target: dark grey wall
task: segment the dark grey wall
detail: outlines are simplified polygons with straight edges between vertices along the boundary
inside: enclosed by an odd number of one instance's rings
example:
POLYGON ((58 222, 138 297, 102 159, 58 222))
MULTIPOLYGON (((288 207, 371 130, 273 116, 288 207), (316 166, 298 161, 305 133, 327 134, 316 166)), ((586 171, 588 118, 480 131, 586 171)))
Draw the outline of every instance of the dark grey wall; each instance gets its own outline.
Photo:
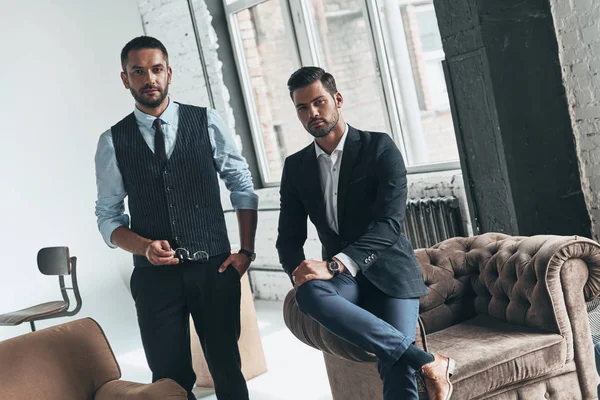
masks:
POLYGON ((590 222, 582 192, 574 140, 559 64, 557 42, 548 0, 523 1, 519 0, 434 0, 446 58, 446 71, 464 177, 476 227, 481 232, 495 231, 522 235, 545 234, 575 234, 590 236, 590 222))

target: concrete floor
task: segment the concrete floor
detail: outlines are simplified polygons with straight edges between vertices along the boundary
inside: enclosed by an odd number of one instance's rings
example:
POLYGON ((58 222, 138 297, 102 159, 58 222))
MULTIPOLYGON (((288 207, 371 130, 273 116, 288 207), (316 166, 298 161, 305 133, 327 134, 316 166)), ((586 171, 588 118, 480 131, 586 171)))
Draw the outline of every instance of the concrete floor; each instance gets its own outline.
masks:
MULTIPOLYGON (((323 359, 321 352, 307 346, 294 337, 285 326, 282 313, 282 302, 277 301, 255 300, 258 322, 267 364, 268 372, 249 381, 248 386, 251 400, 332 400, 323 359)), ((147 366, 142 347, 126 354, 117 355, 123 374, 123 379, 139 382, 151 382, 151 374, 147 366)), ((193 391, 200 400, 218 400, 211 389, 197 388, 193 391)))

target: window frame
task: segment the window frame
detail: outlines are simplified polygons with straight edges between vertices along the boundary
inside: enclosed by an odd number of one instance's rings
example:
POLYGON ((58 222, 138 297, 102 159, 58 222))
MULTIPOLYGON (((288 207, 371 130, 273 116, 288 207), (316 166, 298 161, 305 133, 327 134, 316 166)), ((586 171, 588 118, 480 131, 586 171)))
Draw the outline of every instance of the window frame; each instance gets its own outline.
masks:
MULTIPOLYGON (((370 32, 369 41, 378 78, 378 89, 382 96, 382 104, 386 111, 386 124, 392 137, 398 146, 407 164, 406 168, 408 174, 449 171, 461 168, 459 159, 419 164, 409 164, 405 140, 403 114, 393 81, 390 57, 387 51, 381 18, 376 0, 360 0, 364 20, 370 32)), ((265 145, 260 127, 260 123, 244 51, 243 42, 235 14, 246 9, 256 6, 269 0, 238 0, 228 3, 228 0, 222 0, 223 2, 237 69, 239 76, 250 125, 250 129, 262 183, 264 187, 276 187, 280 185, 279 177, 271 177, 265 145)), ((320 55, 320 43, 314 23, 315 19, 309 0, 271 0, 279 1, 287 34, 287 40, 294 56, 293 64, 298 68, 303 65, 323 65, 320 55)), ((424 3, 423 8, 429 6, 424 3)))
MULTIPOLYGON (((260 126, 261 126, 250 78, 243 46, 243 41, 236 16, 237 13, 265 2, 269 0, 239 0, 228 5, 225 0, 224 1, 227 22, 234 52, 234 57, 242 88, 245 105, 248 112, 248 118, 259 170, 263 187, 278 187, 281 180, 277 177, 271 177, 265 145, 260 126)), ((293 62, 299 69, 300 65, 299 51, 296 45, 297 42, 294 33, 293 25, 290 18, 290 12, 287 0, 271 0, 272 1, 279 1, 288 35, 287 39, 292 49, 296 49, 293 62)))

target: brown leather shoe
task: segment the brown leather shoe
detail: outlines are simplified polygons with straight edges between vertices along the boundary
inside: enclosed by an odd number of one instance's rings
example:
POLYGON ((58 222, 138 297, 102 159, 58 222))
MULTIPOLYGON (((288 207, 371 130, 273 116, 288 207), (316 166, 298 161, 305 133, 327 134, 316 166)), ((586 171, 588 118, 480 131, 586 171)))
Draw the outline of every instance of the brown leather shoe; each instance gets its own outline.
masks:
POLYGON ((434 353, 434 361, 423 366, 419 372, 424 384, 430 400, 450 400, 453 391, 453 387, 449 377, 454 373, 455 365, 455 361, 446 357, 434 353))

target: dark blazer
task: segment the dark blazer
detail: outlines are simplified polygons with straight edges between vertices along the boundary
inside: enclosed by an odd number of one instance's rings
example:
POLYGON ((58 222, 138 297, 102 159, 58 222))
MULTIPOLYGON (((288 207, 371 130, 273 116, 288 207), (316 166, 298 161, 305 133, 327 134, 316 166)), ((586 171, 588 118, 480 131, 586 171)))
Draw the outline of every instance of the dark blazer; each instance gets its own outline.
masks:
POLYGON ((349 126, 348 135, 344 146, 338 186, 338 212, 339 236, 328 226, 314 143, 286 158, 280 188, 281 201, 278 232, 277 247, 281 264, 290 277, 292 272, 305 258, 303 247, 307 237, 307 215, 316 227, 322 246, 323 259, 331 257, 342 251, 356 263, 364 276, 382 291, 390 296, 401 298, 419 297, 428 293, 411 244, 402 232, 406 206, 407 188, 406 171, 402 157, 396 145, 387 134, 361 131, 349 126))

